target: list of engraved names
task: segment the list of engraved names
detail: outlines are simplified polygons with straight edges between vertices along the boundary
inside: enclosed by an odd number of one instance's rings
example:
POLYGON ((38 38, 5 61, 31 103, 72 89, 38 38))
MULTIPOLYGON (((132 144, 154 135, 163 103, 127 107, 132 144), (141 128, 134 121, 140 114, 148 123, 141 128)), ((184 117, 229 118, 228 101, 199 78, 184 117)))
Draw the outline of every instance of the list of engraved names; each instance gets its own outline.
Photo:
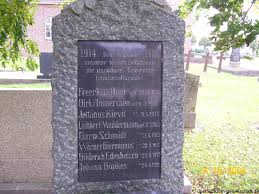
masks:
POLYGON ((82 41, 78 41, 78 153, 78 176, 79 182, 89 182, 144 179, 153 179, 160 178, 161 172, 161 145, 162 93, 162 42, 150 41, 127 41, 82 41))

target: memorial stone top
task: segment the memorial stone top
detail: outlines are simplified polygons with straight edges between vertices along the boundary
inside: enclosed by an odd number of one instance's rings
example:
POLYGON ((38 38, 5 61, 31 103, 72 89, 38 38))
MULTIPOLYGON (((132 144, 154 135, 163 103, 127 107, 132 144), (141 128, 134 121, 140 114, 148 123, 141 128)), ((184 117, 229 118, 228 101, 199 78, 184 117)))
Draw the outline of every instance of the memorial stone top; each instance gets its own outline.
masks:
POLYGON ((53 65, 52 70, 53 108, 52 123, 54 135, 53 149, 54 167, 54 173, 53 184, 55 193, 107 193, 157 191, 165 191, 175 193, 181 193, 183 188, 183 177, 182 156, 183 134, 184 52, 184 22, 167 10, 162 9, 160 5, 147 0, 78 0, 68 6, 57 16, 53 20, 53 65))

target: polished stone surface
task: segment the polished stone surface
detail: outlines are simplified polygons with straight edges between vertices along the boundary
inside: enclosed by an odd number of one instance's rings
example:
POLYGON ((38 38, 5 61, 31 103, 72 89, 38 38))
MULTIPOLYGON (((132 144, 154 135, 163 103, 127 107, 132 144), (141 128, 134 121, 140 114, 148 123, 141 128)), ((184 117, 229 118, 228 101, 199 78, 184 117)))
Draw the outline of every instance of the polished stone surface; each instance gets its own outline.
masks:
POLYGON ((90 182, 150 179, 156 179, 161 177, 161 151, 162 99, 162 42, 146 41, 78 41, 78 48, 78 138, 78 160, 79 182, 90 182))

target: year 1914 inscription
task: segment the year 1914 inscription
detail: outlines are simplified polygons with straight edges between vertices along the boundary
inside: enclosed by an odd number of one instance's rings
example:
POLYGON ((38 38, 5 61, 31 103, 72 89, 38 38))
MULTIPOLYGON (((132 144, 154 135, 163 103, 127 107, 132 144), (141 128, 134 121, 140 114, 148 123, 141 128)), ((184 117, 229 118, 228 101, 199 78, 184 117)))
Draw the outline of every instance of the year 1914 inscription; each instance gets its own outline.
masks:
POLYGON ((78 41, 78 176, 79 182, 90 182, 143 179, 153 179, 160 178, 161 174, 161 124, 162 96, 161 92, 162 88, 161 82, 162 78, 162 42, 154 41, 82 41, 78 41))

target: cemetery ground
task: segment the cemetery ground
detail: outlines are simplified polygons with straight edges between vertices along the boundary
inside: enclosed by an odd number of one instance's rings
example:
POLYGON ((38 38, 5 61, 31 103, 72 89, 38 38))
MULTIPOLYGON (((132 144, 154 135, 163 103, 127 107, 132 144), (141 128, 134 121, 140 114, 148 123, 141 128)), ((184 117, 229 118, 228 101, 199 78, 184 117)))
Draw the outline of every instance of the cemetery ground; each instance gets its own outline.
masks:
POLYGON ((193 185, 193 191, 198 192, 216 189, 220 191, 246 191, 250 194, 249 190, 254 190, 259 189, 259 119, 259 83, 256 77, 248 77, 236 76, 225 73, 218 74, 216 69, 208 68, 208 72, 203 73, 203 64, 191 64, 189 72, 201 76, 200 80, 201 86, 199 88, 197 106, 197 128, 191 132, 185 132, 184 152, 183 154, 185 166, 185 172, 190 179, 193 185))

